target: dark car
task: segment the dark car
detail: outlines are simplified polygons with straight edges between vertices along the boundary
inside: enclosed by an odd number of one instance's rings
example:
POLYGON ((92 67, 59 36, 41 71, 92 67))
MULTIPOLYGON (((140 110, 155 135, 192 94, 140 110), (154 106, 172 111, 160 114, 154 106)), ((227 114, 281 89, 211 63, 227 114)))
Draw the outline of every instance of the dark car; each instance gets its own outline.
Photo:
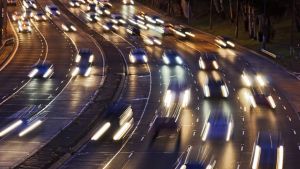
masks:
POLYGON ((209 76, 204 85, 203 84, 203 89, 204 95, 206 98, 213 97, 219 98, 217 97, 227 98, 229 95, 229 91, 227 86, 225 82, 222 78, 218 79, 214 78, 210 76, 209 76))
POLYGON ((84 49, 80 49, 78 54, 75 59, 76 65, 76 66, 72 73, 72 76, 75 76, 79 74, 85 76, 89 76, 91 72, 93 60, 94 60, 94 56, 92 50, 87 48, 82 48, 84 49))
POLYGON ((33 78, 42 78, 46 79, 51 77, 53 75, 54 71, 53 64, 47 63, 38 63, 38 64, 34 66, 32 70, 28 75, 28 77, 33 78))
POLYGON ((131 63, 146 63, 148 62, 148 58, 147 54, 145 50, 141 48, 134 48, 136 49, 132 49, 129 54, 129 59, 131 63))
POLYGON ((183 61, 181 57, 177 51, 172 49, 167 49, 166 51, 165 49, 162 55, 163 62, 167 65, 182 65, 183 63, 183 61))
POLYGON ((217 70, 219 69, 219 65, 217 61, 217 58, 213 55, 207 55, 203 56, 200 56, 199 59, 199 65, 200 69, 205 70, 217 70))
POLYGON ((133 35, 140 36, 140 28, 136 26, 131 26, 129 25, 126 30, 128 34, 133 35))

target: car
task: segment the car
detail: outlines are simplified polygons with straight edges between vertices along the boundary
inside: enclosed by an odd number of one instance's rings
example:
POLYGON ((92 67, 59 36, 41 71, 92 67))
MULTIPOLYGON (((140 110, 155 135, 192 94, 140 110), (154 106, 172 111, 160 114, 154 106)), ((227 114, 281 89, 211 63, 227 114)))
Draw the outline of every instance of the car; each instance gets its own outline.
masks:
POLYGON ((217 36, 215 40, 216 43, 223 48, 234 48, 235 46, 235 45, 231 39, 229 37, 225 36, 217 36))
POLYGON ((26 9, 35 9, 33 10, 37 9, 37 5, 35 0, 23 0, 22 3, 23 7, 26 9))
POLYGON ((258 105, 266 107, 271 107, 269 108, 274 109, 276 108, 276 104, 272 96, 269 91, 265 88, 253 87, 250 94, 248 94, 248 99, 250 103, 251 108, 255 108, 259 106, 258 105))
POLYGON ((141 36, 140 35, 140 28, 136 26, 132 26, 130 25, 126 28, 126 32, 131 35, 141 36))
POLYGON ((131 50, 129 54, 129 59, 131 63, 146 63, 148 62, 148 58, 147 54, 145 50, 141 48, 135 48, 131 50))
POLYGON ((245 67, 242 72, 241 78, 243 83, 246 87, 251 87, 253 86, 262 87, 266 86, 267 83, 265 79, 262 75, 262 74, 257 73, 256 70, 250 67, 245 67))
POLYGON ((182 82, 178 82, 180 81, 176 78, 172 78, 174 79, 171 79, 168 87, 166 92, 164 96, 164 100, 163 102, 165 107, 168 108, 172 107, 173 105, 178 106, 179 106, 182 108, 183 108, 187 107, 190 101, 191 95, 191 90, 189 86, 186 83, 182 82))
POLYGON ((29 78, 41 78, 46 79, 51 78, 51 77, 54 73, 54 69, 53 64, 47 63, 47 62, 45 63, 39 63, 35 65, 34 66, 32 70, 28 75, 29 78))
POLYGON ((112 140, 115 141, 119 141, 126 137, 126 135, 130 130, 133 126, 134 121, 132 108, 130 104, 127 104, 121 101, 118 102, 114 103, 113 103, 109 106, 107 111, 105 112, 104 117, 103 123, 99 126, 98 130, 95 132, 91 138, 92 141, 97 141, 107 135, 107 136, 111 137, 110 133, 114 133, 112 135, 112 140))
POLYGON ((94 61, 94 56, 92 50, 88 48, 81 48, 83 49, 79 49, 79 51, 77 55, 76 56, 75 60, 76 66, 72 73, 72 76, 82 75, 86 77, 90 75, 92 67, 93 59, 94 61))
POLYGON ((204 84, 203 85, 203 89, 204 97, 207 98, 212 98, 210 97, 219 98, 227 98, 229 95, 229 91, 227 86, 225 82, 221 77, 217 78, 209 75, 204 84))
POLYGON ((119 25, 125 25, 126 23, 126 21, 121 14, 117 13, 113 13, 112 15, 111 13, 111 20, 114 24, 119 25))
POLYGON ((17 0, 7 0, 7 5, 9 5, 16 6, 17 4, 17 0))
POLYGON ((164 64, 169 65, 182 65, 183 63, 183 61, 181 57, 177 51, 172 49, 168 49, 164 50, 164 51, 162 55, 162 59, 164 63, 164 64))
POLYGON ((56 5, 52 4, 48 5, 46 5, 45 10, 47 14, 47 15, 52 16, 60 16, 61 12, 60 12, 58 7, 56 5))
POLYGON ((209 164, 207 165, 206 165, 203 163, 192 162, 188 162, 188 163, 181 165, 179 169, 213 169, 213 166, 209 164))
POLYGON ((25 19, 29 19, 33 17, 34 16, 34 12, 30 9, 27 9, 23 11, 22 16, 23 21, 25 19))
POLYGON ((193 34, 191 28, 186 27, 182 25, 175 25, 173 29, 172 27, 172 32, 173 30, 174 34, 182 38, 194 38, 195 36, 194 32, 193 34))
POLYGON ((217 61, 217 57, 216 59, 215 55, 210 54, 208 55, 203 55, 199 57, 199 66, 201 70, 217 70, 219 69, 219 65, 217 61))
POLYGON ((97 10, 97 14, 98 13, 103 16, 110 16, 111 14, 110 10, 108 10, 110 9, 105 7, 101 7, 97 10))
MULTIPOLYGON (((164 131, 169 131, 166 133, 171 134, 176 134, 177 136, 177 143, 179 143, 180 139, 181 131, 181 127, 179 123, 178 123, 176 118, 174 117, 156 116, 155 117, 151 123, 150 124, 149 131, 151 131, 151 140, 155 140, 159 135, 161 133, 164 131)), ((174 139, 174 137, 171 138, 174 139)))
POLYGON ((72 7, 80 7, 81 3, 79 0, 69 0, 69 5, 72 7))
POLYGON ((134 0, 122 0, 123 4, 126 5, 134 5, 134 0))
POLYGON ((47 19, 47 17, 44 12, 40 11, 38 11, 33 15, 33 19, 36 21, 46 21, 47 19))
POLYGON ((66 32, 73 32, 77 31, 76 27, 74 26, 75 25, 70 22, 66 22, 68 23, 62 23, 61 28, 62 26, 62 29, 66 32))
POLYGON ((119 26, 115 25, 112 21, 109 21, 104 24, 102 26, 105 31, 118 31, 119 30, 119 26))
POLYGON ((99 10, 99 6, 95 3, 92 3, 88 4, 84 7, 86 7, 85 11, 88 12, 98 12, 99 10))
POLYGON ((95 22, 100 21, 100 15, 98 13, 94 12, 89 12, 85 14, 86 16, 87 21, 90 22, 95 22))
POLYGON ((144 42, 148 45, 162 45, 162 42, 159 37, 155 36, 145 36, 143 39, 144 42))
POLYGON ((159 16, 153 15, 146 15, 145 18, 146 21, 152 24, 159 25, 163 25, 165 23, 159 16))
POLYGON ((216 140, 221 139, 226 141, 230 141, 231 137, 233 133, 233 128, 234 128, 233 124, 233 120, 231 116, 223 112, 211 112, 208 118, 204 124, 204 125, 203 129, 201 133, 201 137, 202 141, 206 141, 208 139, 214 139, 216 140))
POLYGON ((99 2, 100 7, 103 7, 108 9, 112 8, 112 4, 111 3, 107 1, 108 2, 99 2))
POLYGON ((174 25, 169 23, 168 24, 164 24, 162 27, 161 26, 159 30, 158 28, 158 32, 162 33, 164 35, 171 35, 175 32, 173 31, 174 29, 174 25))
POLYGON ((135 15, 133 17, 129 18, 128 19, 128 23, 132 26, 136 26, 142 29, 143 29, 147 30, 148 28, 148 26, 147 26, 145 21, 140 19, 135 15))
POLYGON ((16 11, 12 14, 12 19, 13 21, 17 21, 24 18, 22 17, 23 15, 23 13, 16 11))
POLYGON ((32 31, 31 24, 29 20, 19 20, 18 23, 18 29, 17 27, 18 32, 27 33, 25 32, 31 33, 32 31))
POLYGON ((251 165, 252 169, 258 169, 262 168, 267 169, 283 169, 284 161, 284 147, 282 139, 279 134, 274 134, 263 131, 263 132, 258 133, 258 135, 254 145, 253 150, 251 161, 251 165))

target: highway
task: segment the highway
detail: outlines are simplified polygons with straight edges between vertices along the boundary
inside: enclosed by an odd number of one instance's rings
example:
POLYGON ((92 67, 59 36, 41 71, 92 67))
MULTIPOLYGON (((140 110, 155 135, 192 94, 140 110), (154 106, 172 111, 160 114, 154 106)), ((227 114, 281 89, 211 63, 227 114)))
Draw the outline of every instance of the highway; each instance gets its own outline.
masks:
MULTIPOLYGON (((293 84, 298 83, 287 71, 263 56, 236 45, 234 49, 222 48, 215 43, 215 38, 196 29, 191 29, 196 38, 183 39, 173 36, 163 36, 155 30, 142 30, 141 37, 129 35, 123 25, 116 31, 106 31, 103 27, 108 17, 103 17, 93 24, 86 21, 83 8, 74 8, 70 7, 67 0, 45 0, 39 2, 39 6, 43 8, 52 3, 56 4, 62 11, 61 16, 53 18, 46 22, 32 22, 35 30, 30 34, 17 33, 20 41, 20 47, 10 64, 0 72, 0 79, 6 86, 0 86, 2 100, 0 104, 1 126, 4 127, 10 123, 19 119, 24 119, 32 121, 39 119, 43 120, 42 127, 25 137, 19 137, 18 133, 24 129, 24 125, 0 139, 0 168, 59 168, 66 169, 79 168, 86 169, 101 168, 105 169, 178 168, 187 161, 213 163, 215 169, 238 169, 251 168, 255 143, 258 138, 258 134, 266 132, 280 134, 284 147, 284 158, 283 167, 289 169, 300 169, 300 164, 297 159, 300 155, 300 139, 298 135, 300 131, 300 117, 292 103, 286 96, 293 84), (189 84, 191 93, 189 106, 176 109, 180 115, 177 125, 181 127, 181 133, 174 130, 161 130, 157 136, 153 139, 153 119, 164 110, 164 101, 170 81, 174 79, 189 84), (124 139, 117 141, 112 140, 113 133, 107 133, 97 141, 89 140, 104 122, 100 109, 105 109, 109 102, 121 101, 132 105, 134 123, 124 139), (248 95, 252 91, 242 83, 241 75, 245 67, 255 68, 267 81, 266 85, 276 104, 276 109, 258 105, 255 109, 250 106, 248 95), (221 113, 233 122, 232 135, 229 140, 209 138, 204 139, 206 125, 213 113, 221 113), (71 76, 75 57, 79 48, 91 48, 96 57, 90 77, 71 76), (205 78, 210 75, 224 79, 228 87, 229 94, 228 98, 205 98, 202 87, 205 83, 205 78), (52 78, 46 80, 26 78, 32 66, 38 60, 45 60, 54 64, 55 73, 52 78), (82 115, 86 115, 83 124, 93 121, 91 127, 76 128, 83 136, 73 137, 79 140, 70 140, 61 133, 82 115), (221 69, 212 71, 199 69, 199 56, 215 55, 221 69), (164 64, 162 57, 164 49, 175 49, 183 60, 183 64, 173 66, 164 64), (131 63, 129 56, 131 50, 139 47, 144 48, 148 55, 149 60, 146 64, 131 63), (72 146, 53 161, 48 154, 59 146, 69 145, 69 141, 72 146), (155 35, 161 39, 162 45, 146 45, 143 38, 155 35), (65 33, 61 29, 61 23, 72 22, 78 31, 65 33), (119 86, 117 90, 109 89, 110 83, 112 87, 119 86), (65 138, 56 143, 55 138, 65 138), (25 58, 23 54, 27 54, 31 58, 25 58), (122 83, 117 85, 118 78, 122 83), (10 79, 8 84, 5 79, 10 79)), ((136 2, 134 6, 122 4, 118 1, 112 0, 112 12, 120 12, 124 18, 129 18, 141 11, 145 13, 159 16, 166 22, 177 23, 174 19, 164 16, 153 10, 136 2)), ((9 12, 18 9, 10 6, 9 12)))

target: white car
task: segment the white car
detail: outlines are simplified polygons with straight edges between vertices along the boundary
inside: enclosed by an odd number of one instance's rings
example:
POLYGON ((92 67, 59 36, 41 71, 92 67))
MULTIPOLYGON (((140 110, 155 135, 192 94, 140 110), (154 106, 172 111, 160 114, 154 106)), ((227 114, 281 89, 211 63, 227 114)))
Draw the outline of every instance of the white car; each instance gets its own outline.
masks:
POLYGON ((27 9, 37 9, 37 5, 35 0, 23 0, 23 4, 22 2, 24 8, 27 9))
POLYGON ((29 20, 19 20, 18 23, 18 29, 17 27, 18 32, 23 32, 23 33, 27 32, 31 33, 32 31, 31 24, 29 20))
POLYGON ((61 12, 60 12, 58 7, 56 5, 52 4, 48 5, 46 5, 45 9, 46 13, 50 16, 60 16, 61 12))

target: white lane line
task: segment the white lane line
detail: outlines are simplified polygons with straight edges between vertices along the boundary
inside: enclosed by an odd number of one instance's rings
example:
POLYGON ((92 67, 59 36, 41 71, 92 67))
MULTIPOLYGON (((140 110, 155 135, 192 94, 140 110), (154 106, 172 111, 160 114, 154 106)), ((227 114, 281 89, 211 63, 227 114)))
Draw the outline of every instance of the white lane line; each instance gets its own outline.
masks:
MULTIPOLYGON (((48 51, 49 49, 48 44, 46 39, 39 29, 37 28, 36 24, 32 21, 31 20, 32 25, 36 28, 35 29, 40 35, 43 39, 43 40, 45 43, 46 48, 45 49, 45 55, 43 61, 43 63, 45 63, 47 59, 48 55, 48 51)), ((42 48, 42 54, 44 51, 42 48)), ((41 46, 43 47, 43 45, 41 46)))

